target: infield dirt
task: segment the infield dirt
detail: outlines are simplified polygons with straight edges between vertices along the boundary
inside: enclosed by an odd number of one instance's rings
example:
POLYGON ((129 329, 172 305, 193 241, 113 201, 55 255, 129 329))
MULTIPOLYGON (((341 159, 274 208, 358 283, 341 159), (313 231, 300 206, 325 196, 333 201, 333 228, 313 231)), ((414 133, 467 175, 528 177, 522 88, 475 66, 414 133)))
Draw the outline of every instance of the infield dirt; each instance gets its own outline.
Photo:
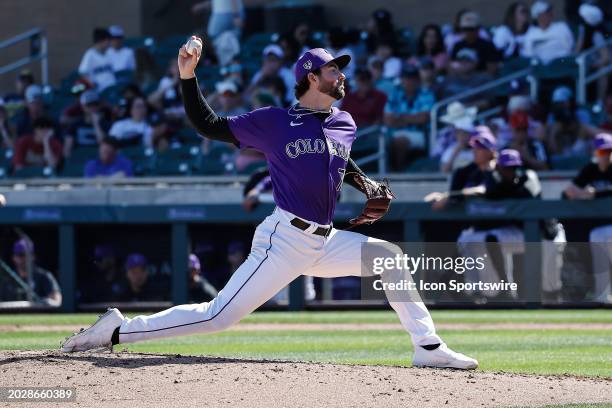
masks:
MULTIPOLYGON (((485 372, 471 372, 379 366, 342 365, 314 363, 217 358, 198 356, 147 354, 126 352, 112 353, 105 352, 64 354, 57 351, 0 351, 0 375, 2 386, 37 387, 76 387, 77 401, 73 404, 62 403, 55 405, 64 407, 72 405, 101 408, 160 406, 176 408, 191 407, 369 407, 495 407, 537 406, 567 403, 612 403, 612 379, 532 375, 485 372)), ((37 403, 36 406, 54 406, 48 403, 37 403)), ((17 406, 11 403, 0 406, 17 406)))

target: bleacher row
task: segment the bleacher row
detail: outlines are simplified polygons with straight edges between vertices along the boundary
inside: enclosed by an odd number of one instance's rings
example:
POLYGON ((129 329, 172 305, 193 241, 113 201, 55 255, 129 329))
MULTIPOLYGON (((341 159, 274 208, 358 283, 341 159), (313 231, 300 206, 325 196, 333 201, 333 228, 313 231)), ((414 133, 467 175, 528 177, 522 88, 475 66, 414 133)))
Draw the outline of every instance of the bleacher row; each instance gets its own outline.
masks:
MULTIPOLYGON (((176 136, 182 143, 163 152, 158 152, 142 147, 131 147, 122 149, 122 153, 133 162, 134 174, 139 176, 182 175, 214 175, 228 173, 237 173, 232 167, 221 160, 221 156, 233 154, 230 147, 216 147, 205 154, 201 151, 201 137, 190 128, 182 128, 176 136)), ((89 160, 97 157, 97 148, 80 147, 75 149, 71 157, 65 160, 57 170, 27 167, 10 174, 12 150, 0 150, 0 177, 26 178, 31 177, 82 177, 85 163, 89 160)), ((186 35, 173 35, 157 41, 150 37, 134 37, 125 39, 125 45, 137 49, 144 50, 153 57, 158 77, 164 73, 169 61, 176 57, 177 51, 186 39, 186 35)), ((563 77, 576 77, 578 68, 574 58, 564 58, 556 60, 545 66, 537 65, 533 60, 525 58, 516 58, 503 63, 499 75, 503 76, 531 66, 534 78, 541 80, 563 77)), ((277 33, 255 33, 244 40, 241 44, 240 63, 248 76, 252 76, 261 66, 261 52, 265 46, 279 39, 277 33)), ((74 71, 64 78, 57 88, 47 87, 43 96, 53 118, 58 118, 63 110, 76 100, 71 90, 79 76, 78 72, 74 71)), ((116 73, 117 85, 105 89, 101 94, 103 99, 113 105, 119 104, 125 85, 135 82, 135 73, 130 71, 116 73)), ((223 78, 219 66, 201 64, 195 72, 204 91, 214 89, 214 85, 223 78)), ((416 45, 415 34, 409 29, 400 29, 397 36, 398 41, 397 54, 402 58, 414 53, 416 45)), ((376 137, 369 137, 365 140, 358 138, 353 150, 356 157, 361 157, 378 151, 378 142, 376 137)), ((438 171, 438 160, 425 157, 416 160, 408 167, 407 172, 423 172, 438 171)), ((584 157, 552 161, 552 166, 556 169, 575 169, 584 163, 584 157)), ((147 95, 154 91, 158 84, 154 81, 143 87, 142 91, 147 95)), ((314 42, 323 45, 324 33, 316 31, 313 35, 314 42)), ((247 173, 262 163, 256 163, 238 173, 247 173)), ((501 87, 496 94, 507 95, 509 90, 501 87)))

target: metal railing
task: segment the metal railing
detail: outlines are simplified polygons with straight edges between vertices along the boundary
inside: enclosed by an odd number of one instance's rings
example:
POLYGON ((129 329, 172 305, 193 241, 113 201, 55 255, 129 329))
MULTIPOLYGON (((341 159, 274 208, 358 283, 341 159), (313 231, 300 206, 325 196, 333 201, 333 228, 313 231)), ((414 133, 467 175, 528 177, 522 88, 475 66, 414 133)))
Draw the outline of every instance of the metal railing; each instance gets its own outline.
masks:
POLYGON ((48 42, 46 34, 41 28, 35 28, 15 36, 6 40, 0 41, 0 51, 6 48, 25 41, 30 41, 30 55, 26 57, 21 58, 16 61, 0 67, 0 75, 2 75, 17 70, 22 67, 36 61, 41 61, 41 81, 43 85, 48 85, 49 81, 48 70, 48 42))
MULTIPOLYGON (((532 99, 536 99, 538 92, 538 85, 537 81, 532 75, 532 68, 529 67, 511 74, 488 82, 480 86, 457 94, 444 99, 434 104, 431 110, 430 119, 429 150, 431 151, 435 145, 438 132, 438 122, 440 110, 453 102, 462 100, 474 96, 520 79, 526 79, 529 84, 530 90, 530 95, 532 99)), ((477 119, 492 115, 501 111, 501 107, 499 110, 493 109, 488 110, 481 114, 477 119)))
POLYGON ((378 174, 382 175, 386 173, 386 149, 385 136, 386 130, 382 127, 377 125, 373 125, 358 131, 357 135, 357 139, 367 137, 371 137, 376 134, 378 145, 377 151, 364 157, 355 160, 355 163, 360 166, 375 161, 378 163, 378 174))
POLYGON ((587 101, 586 89, 588 84, 612 72, 612 59, 609 59, 608 64, 598 69, 597 71, 587 75, 588 64, 589 58, 604 48, 612 48, 612 39, 610 39, 598 46, 594 46, 576 56, 576 62, 578 66, 578 76, 576 86, 576 99, 577 103, 582 105, 586 103, 587 101))

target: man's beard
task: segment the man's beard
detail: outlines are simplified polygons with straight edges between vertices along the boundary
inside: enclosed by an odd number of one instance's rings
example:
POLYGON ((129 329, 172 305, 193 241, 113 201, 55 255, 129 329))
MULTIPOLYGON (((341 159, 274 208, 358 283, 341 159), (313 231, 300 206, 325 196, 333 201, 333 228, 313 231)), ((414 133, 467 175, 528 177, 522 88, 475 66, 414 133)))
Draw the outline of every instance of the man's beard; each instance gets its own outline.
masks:
POLYGON ((319 88, 320 92, 328 95, 337 100, 342 99, 345 95, 344 85, 344 81, 338 81, 338 84, 334 87, 333 83, 322 84, 319 88))

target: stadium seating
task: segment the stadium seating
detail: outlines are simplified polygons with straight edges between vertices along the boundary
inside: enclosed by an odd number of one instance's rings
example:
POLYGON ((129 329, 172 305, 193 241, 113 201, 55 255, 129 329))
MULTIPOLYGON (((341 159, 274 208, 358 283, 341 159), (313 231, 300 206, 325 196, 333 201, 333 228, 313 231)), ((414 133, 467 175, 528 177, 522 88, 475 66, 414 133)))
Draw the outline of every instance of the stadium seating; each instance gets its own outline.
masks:
POLYGON ((574 57, 564 57, 555 59, 547 64, 537 64, 533 66, 533 74, 537 79, 542 80, 566 78, 570 77, 575 78, 578 72, 578 67, 574 57))

